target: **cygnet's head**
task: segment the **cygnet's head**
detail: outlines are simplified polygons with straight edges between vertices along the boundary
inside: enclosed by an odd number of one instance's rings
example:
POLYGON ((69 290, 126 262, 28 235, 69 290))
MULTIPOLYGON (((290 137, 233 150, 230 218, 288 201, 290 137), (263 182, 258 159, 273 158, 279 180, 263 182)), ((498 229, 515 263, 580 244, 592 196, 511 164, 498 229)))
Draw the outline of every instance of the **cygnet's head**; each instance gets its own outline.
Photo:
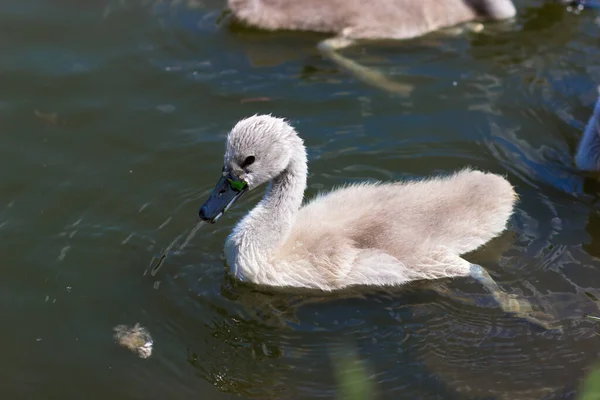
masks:
POLYGON ((213 223, 236 201, 248 190, 251 190, 273 179, 286 169, 295 151, 304 151, 301 140, 292 126, 288 124, 285 120, 268 115, 255 115, 239 121, 232 129, 227 137, 222 176, 206 203, 200 208, 199 215, 201 219, 213 223))

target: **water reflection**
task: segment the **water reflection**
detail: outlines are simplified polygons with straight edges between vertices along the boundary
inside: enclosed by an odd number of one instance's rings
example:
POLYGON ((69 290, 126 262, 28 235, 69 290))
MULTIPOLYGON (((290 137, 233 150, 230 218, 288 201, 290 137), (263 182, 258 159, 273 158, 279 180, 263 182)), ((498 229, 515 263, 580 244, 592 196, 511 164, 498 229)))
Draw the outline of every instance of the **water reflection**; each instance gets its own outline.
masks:
MULTIPOLYGON (((564 334, 553 333, 541 334, 527 325, 499 313, 493 306, 486 308, 465 305, 420 285, 401 291, 382 290, 350 295, 321 298, 294 297, 258 291, 254 287, 226 279, 221 290, 222 296, 244 307, 245 313, 231 314, 222 308, 208 325, 210 338, 203 354, 191 343, 187 358, 200 375, 224 391, 244 394, 249 397, 306 398, 335 393, 337 386, 331 352, 341 347, 347 353, 348 342, 354 343, 363 360, 369 364, 371 372, 369 377, 378 391, 412 396, 444 393, 444 398, 457 398, 459 392, 477 398, 492 394, 501 398, 536 398, 560 390, 579 375, 564 372, 564 363, 585 365, 586 358, 583 354, 574 357, 572 345, 584 349, 585 343, 597 341, 593 327, 576 319, 564 334), (552 374, 554 385, 537 386, 532 378, 552 374), (500 377, 519 371, 522 378, 509 381, 500 377), (518 339, 524 335, 537 343, 532 348, 518 339), (419 377, 421 385, 415 385, 415 376, 419 377), (315 380, 315 371, 321 372, 315 380), (454 323, 459 317, 461 324, 454 323)), ((584 299, 563 295, 552 299, 549 303, 562 305, 570 316, 584 299)))

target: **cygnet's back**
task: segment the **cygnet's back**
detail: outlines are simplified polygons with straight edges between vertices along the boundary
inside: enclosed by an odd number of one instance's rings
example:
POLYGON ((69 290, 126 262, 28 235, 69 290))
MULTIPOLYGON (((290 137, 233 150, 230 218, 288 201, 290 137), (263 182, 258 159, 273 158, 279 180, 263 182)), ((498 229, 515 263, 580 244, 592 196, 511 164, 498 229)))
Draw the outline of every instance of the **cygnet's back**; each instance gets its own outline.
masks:
POLYGON ((341 249, 379 249, 396 258, 407 266, 420 265, 434 253, 449 252, 458 255, 473 251, 503 231, 512 212, 517 197, 510 183, 498 175, 469 170, 464 170, 447 177, 413 182, 385 184, 363 184, 340 189, 315 199, 301 208, 291 234, 279 253, 286 258, 319 257, 341 254, 341 249))
POLYGON ((359 39, 395 38, 402 39, 415 37, 440 28, 466 22, 477 18, 504 19, 514 16, 516 11, 511 0, 303 0, 229 0, 228 5, 236 19, 251 26, 269 30, 278 30, 282 29, 337 33, 342 33, 346 38, 359 39))

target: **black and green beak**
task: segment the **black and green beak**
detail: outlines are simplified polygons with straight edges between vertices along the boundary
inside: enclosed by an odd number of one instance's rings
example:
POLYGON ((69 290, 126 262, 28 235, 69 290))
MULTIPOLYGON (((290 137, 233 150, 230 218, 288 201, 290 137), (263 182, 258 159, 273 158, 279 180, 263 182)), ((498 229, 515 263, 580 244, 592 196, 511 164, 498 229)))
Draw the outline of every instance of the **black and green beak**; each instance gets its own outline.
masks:
POLYGON ((215 223, 248 189, 246 182, 229 173, 221 178, 212 192, 209 198, 199 210, 199 217, 204 221, 215 223))

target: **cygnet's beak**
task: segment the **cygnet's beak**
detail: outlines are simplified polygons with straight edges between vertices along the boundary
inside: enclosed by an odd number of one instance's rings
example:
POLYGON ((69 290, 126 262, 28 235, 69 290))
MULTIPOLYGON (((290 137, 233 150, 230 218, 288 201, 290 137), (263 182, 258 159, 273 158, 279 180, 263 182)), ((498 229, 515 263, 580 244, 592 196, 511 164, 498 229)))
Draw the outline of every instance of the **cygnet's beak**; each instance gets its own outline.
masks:
POLYGON ((247 190, 247 182, 229 173, 221 178, 212 192, 209 198, 199 210, 199 217, 203 220, 214 224, 247 190))

